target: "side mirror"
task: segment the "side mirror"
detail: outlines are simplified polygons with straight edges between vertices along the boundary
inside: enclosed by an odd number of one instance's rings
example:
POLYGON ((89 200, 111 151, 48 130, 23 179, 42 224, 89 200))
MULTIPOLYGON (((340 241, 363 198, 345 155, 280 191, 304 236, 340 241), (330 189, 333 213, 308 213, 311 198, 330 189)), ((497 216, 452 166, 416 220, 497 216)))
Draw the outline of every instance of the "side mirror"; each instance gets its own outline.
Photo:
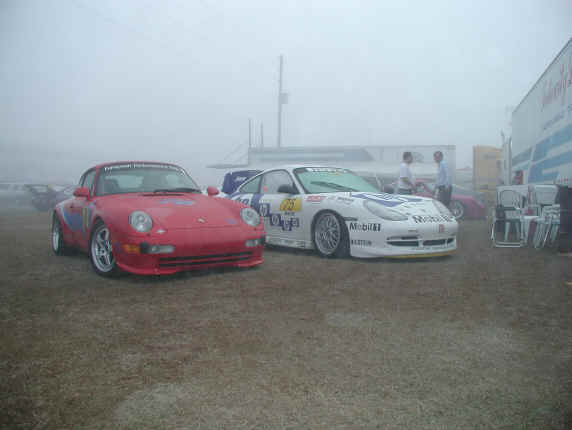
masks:
POLYGON ((212 186, 208 186, 207 188, 207 192, 208 196, 212 197, 217 195, 219 194, 219 190, 216 187, 212 186))
POLYGON ((294 194, 298 194, 298 192, 295 186, 287 184, 282 184, 284 185, 280 185, 277 190, 279 192, 277 193, 294 194))
POLYGON ((89 198, 90 194, 89 188, 85 187, 79 187, 74 190, 73 195, 76 197, 80 197, 89 198))

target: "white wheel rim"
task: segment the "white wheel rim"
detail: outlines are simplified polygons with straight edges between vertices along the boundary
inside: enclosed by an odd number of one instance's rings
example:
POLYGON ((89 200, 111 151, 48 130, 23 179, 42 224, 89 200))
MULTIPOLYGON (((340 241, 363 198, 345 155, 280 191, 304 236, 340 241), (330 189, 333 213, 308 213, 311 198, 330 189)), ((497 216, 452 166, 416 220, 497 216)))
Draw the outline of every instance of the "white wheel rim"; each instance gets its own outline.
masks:
POLYGON ((317 247, 320 252, 326 255, 330 255, 334 253, 338 247, 341 239, 341 226, 336 216, 332 214, 324 214, 316 221, 314 236, 315 234, 315 242, 317 247))
POLYGON ((457 202, 458 201, 455 201, 451 202, 451 211, 454 217, 457 218, 461 217, 463 215, 464 211, 462 206, 461 203, 457 202))
POLYGON ((94 264, 100 272, 109 272, 114 268, 115 262, 112 247, 109 236, 109 230, 104 226, 100 226, 94 233, 91 245, 91 257, 94 264))

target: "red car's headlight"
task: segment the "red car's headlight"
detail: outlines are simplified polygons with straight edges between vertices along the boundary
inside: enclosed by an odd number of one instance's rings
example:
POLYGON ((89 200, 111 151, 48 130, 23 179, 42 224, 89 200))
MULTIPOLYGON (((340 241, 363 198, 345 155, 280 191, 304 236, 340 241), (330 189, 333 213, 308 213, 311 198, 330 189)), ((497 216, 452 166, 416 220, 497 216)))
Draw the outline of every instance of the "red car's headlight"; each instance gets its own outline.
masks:
POLYGON ((253 227, 257 227, 259 225, 260 221, 260 216, 254 209, 250 208, 243 208, 240 214, 243 221, 245 223, 253 227))
POLYGON ((132 228, 138 232, 144 233, 149 231, 153 225, 152 221, 149 215, 142 211, 135 211, 130 214, 129 218, 129 222, 132 228))

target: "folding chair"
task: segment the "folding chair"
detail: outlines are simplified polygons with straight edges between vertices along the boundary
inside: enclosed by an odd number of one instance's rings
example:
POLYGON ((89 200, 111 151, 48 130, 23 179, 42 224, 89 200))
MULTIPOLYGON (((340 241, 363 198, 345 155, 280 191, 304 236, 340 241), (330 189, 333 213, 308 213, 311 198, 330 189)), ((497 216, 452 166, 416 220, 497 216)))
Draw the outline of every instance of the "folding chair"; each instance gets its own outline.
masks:
POLYGON ((543 207, 541 216, 536 220, 535 233, 532 242, 534 248, 541 249, 548 245, 549 246, 553 246, 556 242, 560 224, 560 204, 543 207))
POLYGON ((526 245, 525 238, 523 196, 518 192, 510 188, 498 189, 497 200, 497 204, 494 210, 491 229, 491 240, 494 247, 522 247, 526 245))

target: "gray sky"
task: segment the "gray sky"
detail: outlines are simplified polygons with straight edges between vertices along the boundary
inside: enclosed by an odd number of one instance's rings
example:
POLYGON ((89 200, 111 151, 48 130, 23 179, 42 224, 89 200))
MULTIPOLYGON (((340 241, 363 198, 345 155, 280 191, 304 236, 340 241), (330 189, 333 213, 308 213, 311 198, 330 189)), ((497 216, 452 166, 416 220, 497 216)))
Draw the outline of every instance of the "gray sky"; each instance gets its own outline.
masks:
POLYGON ((499 131, 507 126, 507 107, 517 105, 572 34, 572 4, 571 0, 445 1, 303 0, 299 1, 243 0, 0 0, 0 179, 73 180, 95 162, 123 159, 170 160, 188 168, 200 183, 217 183, 217 173, 204 168, 207 164, 220 162, 240 144, 247 145, 247 120, 252 117, 256 130, 263 121, 266 147, 276 144, 276 107, 278 55, 285 56, 284 88, 291 96, 284 110, 283 145, 372 144, 404 145, 445 143, 457 145, 457 168, 471 164, 472 145, 500 145, 499 131))

